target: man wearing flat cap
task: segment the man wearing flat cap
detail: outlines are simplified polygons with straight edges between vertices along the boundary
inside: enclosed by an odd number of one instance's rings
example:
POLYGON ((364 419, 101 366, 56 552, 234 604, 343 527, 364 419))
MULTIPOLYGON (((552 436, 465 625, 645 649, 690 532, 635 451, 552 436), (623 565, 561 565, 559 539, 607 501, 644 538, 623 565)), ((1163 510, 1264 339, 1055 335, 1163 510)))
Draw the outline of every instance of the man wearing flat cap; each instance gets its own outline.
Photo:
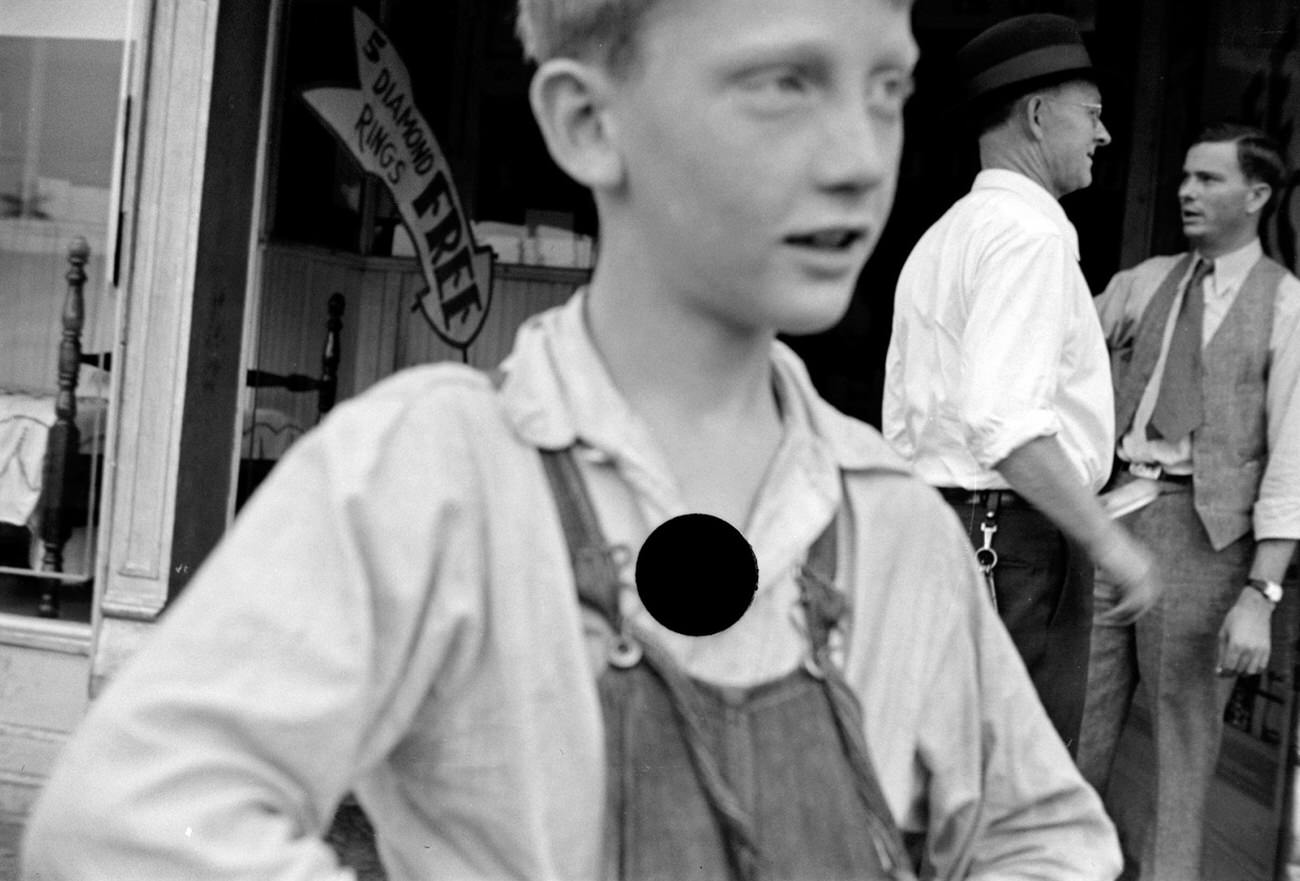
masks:
POLYGON ((1121 599, 1108 614, 1112 621, 1130 621, 1150 607, 1159 592, 1152 558, 1107 515, 1095 495, 1109 478, 1114 444, 1113 399, 1106 346, 1079 260, 1078 235, 1057 200, 1090 184, 1093 151, 1109 142, 1092 65, 1076 23, 1059 15, 1033 14, 1000 22, 962 48, 956 58, 965 109, 978 137, 981 168, 970 191, 923 235, 900 272, 886 372, 883 429, 886 437, 951 504, 967 527, 994 600, 1053 723, 1073 756, 1077 746, 1087 679, 1094 562, 1118 585, 1121 599))

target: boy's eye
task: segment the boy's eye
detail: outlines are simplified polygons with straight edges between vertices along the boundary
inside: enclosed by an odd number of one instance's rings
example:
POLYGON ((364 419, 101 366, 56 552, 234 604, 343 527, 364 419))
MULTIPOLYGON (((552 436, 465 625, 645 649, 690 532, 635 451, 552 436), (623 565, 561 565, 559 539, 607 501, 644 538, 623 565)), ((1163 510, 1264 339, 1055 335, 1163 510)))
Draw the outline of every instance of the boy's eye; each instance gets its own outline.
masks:
POLYGON ((784 73, 774 78, 772 85, 779 91, 792 92, 796 92, 803 91, 807 84, 805 79, 801 75, 794 73, 784 73))
POLYGON ((869 106, 874 110, 888 114, 900 114, 904 106, 914 91, 914 79, 904 72, 891 72, 874 76, 869 85, 868 100, 869 106))
POLYGON ((760 102, 765 106, 782 106, 787 103, 797 101, 809 93, 813 85, 812 80, 806 71, 793 67, 784 66, 759 71, 743 78, 741 84, 743 93, 751 99, 760 102))

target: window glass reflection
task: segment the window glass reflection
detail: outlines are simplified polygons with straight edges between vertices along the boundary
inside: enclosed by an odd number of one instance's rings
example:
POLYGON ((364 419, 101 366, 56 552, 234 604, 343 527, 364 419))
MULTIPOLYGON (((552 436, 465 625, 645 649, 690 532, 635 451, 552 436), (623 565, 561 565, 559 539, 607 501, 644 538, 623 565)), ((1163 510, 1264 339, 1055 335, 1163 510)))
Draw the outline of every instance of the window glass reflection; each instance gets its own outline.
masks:
POLYGON ((119 179, 129 0, 9 0, 0 27, 0 568, 0 612, 88 619, 97 475, 101 469, 111 362, 103 357, 113 342, 116 299, 111 277, 116 233, 114 191, 119 179), (84 280, 78 303, 69 298, 70 249, 82 254, 84 241, 84 280), (52 470, 47 466, 64 448, 66 466, 52 470), (62 525, 43 537, 42 523, 62 525), (56 429, 61 414, 74 429, 56 429), (61 571, 76 582, 46 574, 61 571), (23 569, 42 573, 42 577, 23 576, 23 569), (66 365, 60 377, 60 346, 66 365))

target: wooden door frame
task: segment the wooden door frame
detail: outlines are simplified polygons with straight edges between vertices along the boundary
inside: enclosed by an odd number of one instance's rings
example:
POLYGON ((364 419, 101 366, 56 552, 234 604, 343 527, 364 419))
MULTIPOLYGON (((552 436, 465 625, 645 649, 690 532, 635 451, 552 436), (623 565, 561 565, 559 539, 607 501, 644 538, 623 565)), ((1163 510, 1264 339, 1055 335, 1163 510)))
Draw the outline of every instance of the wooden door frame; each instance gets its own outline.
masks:
POLYGON ((118 409, 110 440, 111 468, 105 486, 91 676, 92 695, 139 646, 170 599, 178 593, 227 527, 231 448, 236 445, 240 358, 263 104, 247 97, 262 94, 269 7, 265 2, 154 0, 149 24, 132 229, 124 248, 127 279, 119 359, 115 361, 118 409), (207 137, 212 123, 219 124, 220 137, 207 137))

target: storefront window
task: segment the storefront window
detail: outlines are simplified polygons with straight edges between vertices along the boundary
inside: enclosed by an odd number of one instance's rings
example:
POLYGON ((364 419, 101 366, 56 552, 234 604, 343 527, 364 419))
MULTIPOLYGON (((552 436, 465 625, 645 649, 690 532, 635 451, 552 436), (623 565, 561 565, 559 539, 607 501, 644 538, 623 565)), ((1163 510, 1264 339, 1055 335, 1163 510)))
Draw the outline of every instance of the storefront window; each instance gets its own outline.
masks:
MULTIPOLYGON (((300 98, 304 90, 319 86, 358 87, 352 9, 359 9, 385 30, 408 68, 417 105, 445 153, 470 216, 493 236, 512 226, 525 237, 530 227, 549 226, 591 239, 596 234, 594 208, 588 195, 553 165, 532 117, 526 97, 530 72, 513 31, 515 0, 461 0, 434 4, 412 0, 290 0, 286 4, 272 138, 273 176, 268 231, 270 240, 314 245, 366 255, 407 257, 397 211, 381 182, 362 173, 346 150, 300 98)), ((503 263, 542 263, 513 240, 498 246, 503 263)))
POLYGON ((373 16, 377 14, 377 2, 341 2, 337 0, 297 0, 287 3, 282 38, 274 150, 276 157, 273 203, 270 215, 271 234, 274 238, 367 254, 372 245, 362 237, 362 218, 369 206, 362 205, 370 188, 340 143, 315 119, 307 105, 298 97, 304 89, 320 84, 354 85, 356 76, 350 11, 354 5, 373 16))
POLYGON ((117 300, 114 279, 117 229, 115 195, 121 174, 130 0, 7 0, 0 24, 0 613, 45 614, 89 620, 96 477, 101 467, 111 359, 95 358, 112 348, 117 300), (75 254, 85 277, 78 303, 69 299, 70 252, 75 254), (58 429, 59 412, 76 430, 58 429), (66 365, 60 377, 61 345, 66 365))
POLYGON ((249 337, 236 508, 243 503, 291 444, 324 416, 328 404, 352 396, 404 366, 448 359, 488 368, 505 356, 520 325, 532 314, 566 300, 590 275, 596 230, 591 198, 551 162, 528 105, 530 70, 513 33, 515 0, 285 0, 278 8, 266 147, 266 181, 249 337), (422 217, 435 226, 454 216, 457 246, 434 250, 427 244, 433 227, 408 231, 400 217, 422 217), (418 195, 439 181, 455 190, 414 211, 418 195), (454 264, 462 251, 473 272, 436 272, 438 259, 454 264), (370 39, 383 47, 365 62, 370 39), (395 169, 400 154, 406 176, 395 169))

